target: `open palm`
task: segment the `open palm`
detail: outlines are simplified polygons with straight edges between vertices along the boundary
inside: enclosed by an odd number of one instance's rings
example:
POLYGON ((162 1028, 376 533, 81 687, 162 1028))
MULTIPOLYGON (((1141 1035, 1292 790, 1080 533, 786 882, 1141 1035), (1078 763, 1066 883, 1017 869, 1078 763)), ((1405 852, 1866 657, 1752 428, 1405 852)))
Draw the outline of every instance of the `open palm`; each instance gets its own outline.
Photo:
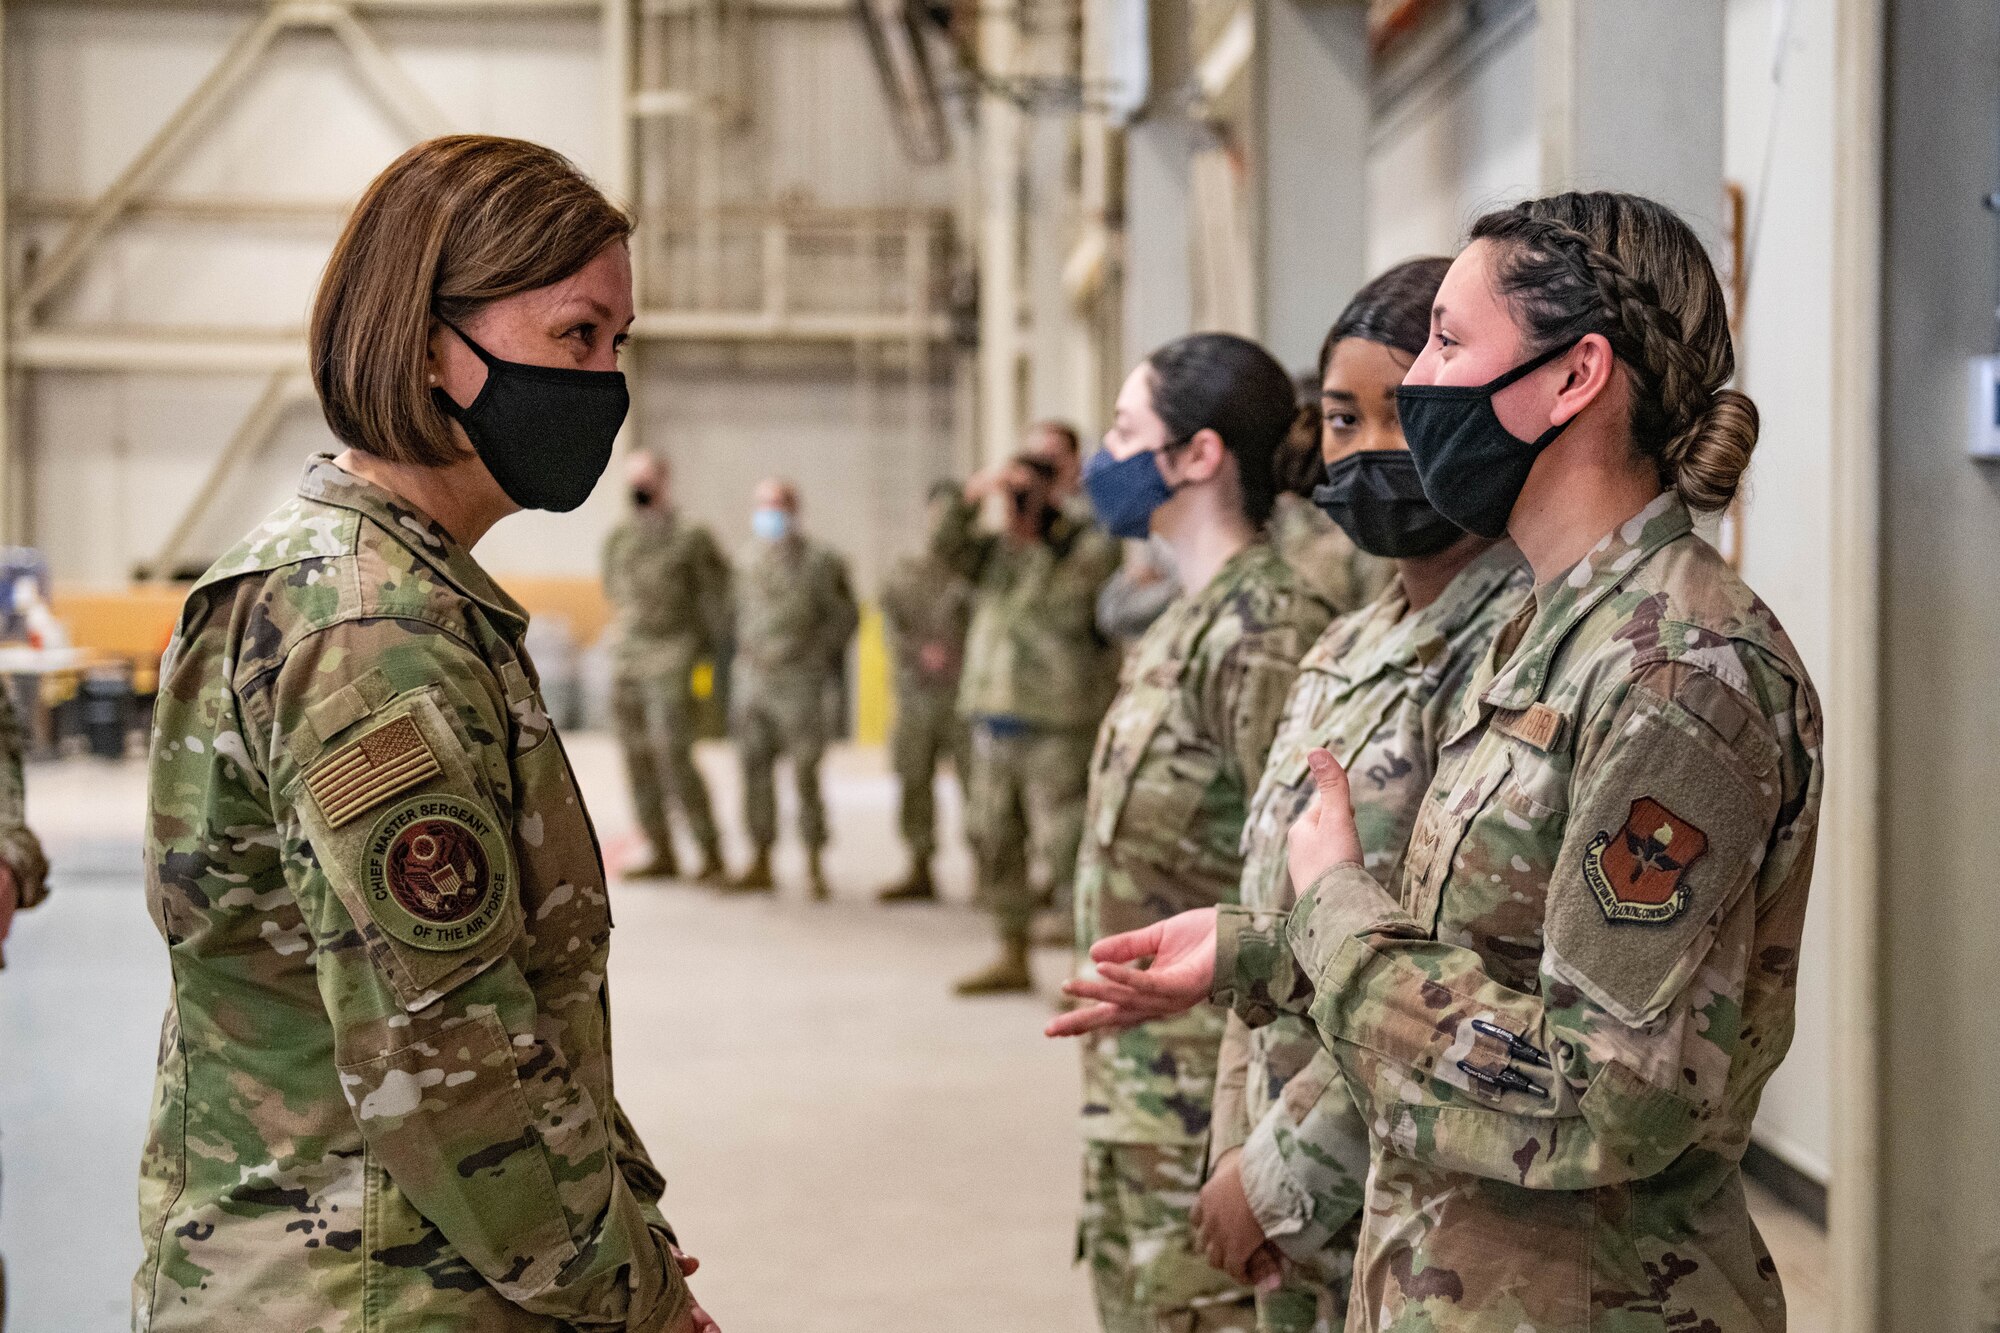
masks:
POLYGON ((1192 910, 1134 931, 1108 937, 1092 945, 1091 956, 1098 969, 1096 977, 1078 977, 1064 984, 1064 993, 1094 1002, 1058 1016, 1045 1029, 1047 1036, 1075 1036, 1097 1030, 1122 1028, 1182 1013, 1208 998, 1214 980, 1217 930, 1215 908, 1192 910), (1149 968, 1135 965, 1151 959, 1149 968))

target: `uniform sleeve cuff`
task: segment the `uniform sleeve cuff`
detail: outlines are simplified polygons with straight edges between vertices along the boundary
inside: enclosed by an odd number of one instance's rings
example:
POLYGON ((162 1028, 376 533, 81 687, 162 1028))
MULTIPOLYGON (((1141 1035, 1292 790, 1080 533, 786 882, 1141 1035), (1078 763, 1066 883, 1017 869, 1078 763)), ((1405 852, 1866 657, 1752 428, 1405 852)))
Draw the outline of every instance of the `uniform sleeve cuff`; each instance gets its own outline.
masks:
POLYGON ((1217 1163, 1228 1153, 1243 1147, 1246 1140, 1245 1126, 1241 1122, 1240 1117, 1231 1117, 1231 1122, 1225 1125, 1217 1121, 1211 1123, 1208 1157, 1208 1170, 1212 1173, 1217 1163))
POLYGON ((1251 1028, 1266 1025, 1283 1012, 1303 1013, 1311 998, 1309 986, 1301 998, 1300 974, 1290 955, 1285 938, 1286 919, 1283 913, 1230 905, 1218 907, 1216 964, 1211 994, 1212 1003, 1235 1011, 1251 1028))
POLYGON ((648 1228, 657 1240, 664 1266, 664 1281, 659 1295, 651 1308, 626 1322, 627 1333, 663 1333, 677 1325, 693 1302, 692 1293, 673 1253, 671 1235, 661 1230, 648 1228))
POLYGON ((1322 873, 1301 897, 1286 923, 1285 938, 1298 966, 1316 983, 1324 978, 1342 944, 1356 936, 1385 931, 1404 935, 1415 922, 1360 864, 1346 862, 1322 873))
POLYGON ((1304 1190, 1292 1179, 1277 1141, 1276 1130, 1281 1108, 1274 1106, 1247 1137, 1239 1160, 1241 1179, 1248 1205, 1266 1238, 1285 1251, 1285 1240, 1300 1234, 1310 1219, 1311 1202, 1304 1190))

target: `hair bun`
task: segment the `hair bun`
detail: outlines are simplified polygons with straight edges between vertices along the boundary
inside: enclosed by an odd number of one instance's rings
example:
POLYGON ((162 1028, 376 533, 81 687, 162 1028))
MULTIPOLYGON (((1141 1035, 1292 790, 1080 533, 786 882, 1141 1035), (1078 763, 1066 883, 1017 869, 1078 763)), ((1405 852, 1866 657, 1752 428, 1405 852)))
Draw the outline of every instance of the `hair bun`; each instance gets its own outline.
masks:
POLYGON ((1760 424, 1759 410, 1747 395, 1732 389, 1720 389, 1690 428, 1664 454, 1672 485, 1690 507, 1702 512, 1724 509, 1736 495, 1758 439, 1760 424))

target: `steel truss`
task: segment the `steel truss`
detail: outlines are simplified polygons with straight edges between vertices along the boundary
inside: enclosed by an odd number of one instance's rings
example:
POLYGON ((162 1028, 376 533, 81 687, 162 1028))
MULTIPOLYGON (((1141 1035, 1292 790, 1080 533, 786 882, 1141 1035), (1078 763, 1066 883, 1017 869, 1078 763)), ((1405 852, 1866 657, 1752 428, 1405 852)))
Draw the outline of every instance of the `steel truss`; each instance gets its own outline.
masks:
MULTIPOLYGON (((936 346, 952 336, 944 291, 951 234, 948 214, 926 210, 727 209, 721 201, 721 144, 733 123, 748 113, 726 81, 732 38, 754 14, 850 17, 849 0, 90 0, 168 10, 247 11, 244 25, 212 69, 100 194, 84 200, 10 195, 0 202, 0 248, 11 220, 63 221, 55 246, 7 282, 0 331, 0 535, 26 532, 23 463, 36 442, 18 427, 18 406, 33 374, 48 371, 262 375, 265 385, 212 462, 206 480, 145 569, 169 578, 191 547, 221 483, 258 456, 294 409, 311 400, 302 330, 67 325, 49 312, 123 219, 142 217, 191 222, 299 221, 338 225, 345 203, 164 195, 155 187, 248 82, 282 36, 299 31, 329 34, 345 53, 354 78, 411 142, 452 130, 449 119, 388 51, 370 23, 376 15, 418 13, 476 19, 497 14, 571 14, 600 21, 611 161, 602 183, 635 213, 634 267, 640 310, 631 333, 637 343, 824 344, 853 347, 858 374, 878 376, 891 350, 907 374, 912 428, 926 419, 936 346), (641 140, 646 126, 669 121, 692 126, 695 142, 691 213, 672 214, 658 202, 685 184, 662 181, 641 140), (695 45, 694 87, 663 87, 657 50, 669 22, 683 23, 695 45)), ((3 0, 6 10, 67 0, 3 0)))

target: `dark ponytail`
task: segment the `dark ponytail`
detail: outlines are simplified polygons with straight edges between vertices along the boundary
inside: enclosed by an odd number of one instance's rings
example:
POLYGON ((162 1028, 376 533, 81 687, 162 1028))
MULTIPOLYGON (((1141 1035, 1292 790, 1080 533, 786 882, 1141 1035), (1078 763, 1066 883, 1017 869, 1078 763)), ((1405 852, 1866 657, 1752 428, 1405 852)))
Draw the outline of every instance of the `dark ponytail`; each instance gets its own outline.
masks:
POLYGON ((1158 349, 1149 358, 1153 407, 1175 442, 1185 442, 1203 429, 1213 429, 1237 461, 1245 513, 1252 523, 1262 527, 1271 514, 1276 492, 1272 465, 1296 415, 1295 395, 1290 377, 1270 353, 1254 342, 1231 334, 1205 333, 1180 338, 1158 349))

